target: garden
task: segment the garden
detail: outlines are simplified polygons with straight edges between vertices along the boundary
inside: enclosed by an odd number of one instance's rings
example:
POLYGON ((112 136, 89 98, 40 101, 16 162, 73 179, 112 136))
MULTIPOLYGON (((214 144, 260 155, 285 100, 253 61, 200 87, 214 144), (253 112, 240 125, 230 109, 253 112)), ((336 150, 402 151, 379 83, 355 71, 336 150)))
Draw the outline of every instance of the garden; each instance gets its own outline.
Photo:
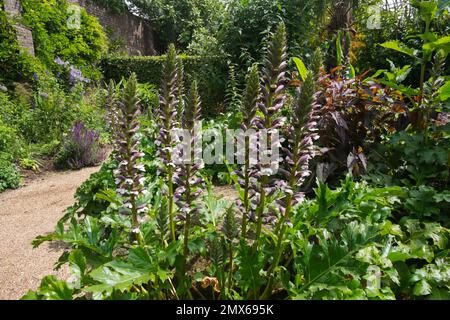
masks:
MULTIPOLYGON (((78 174, 82 168, 99 168, 76 191, 74 204, 61 213, 52 232, 40 234, 28 246, 36 248, 51 244, 62 248, 59 259, 51 262, 56 270, 67 270, 65 277, 50 275, 40 278, 40 285, 22 292, 22 300, 450 300, 450 1, 446 0, 176 0, 87 0, 115 15, 131 14, 151 25, 156 56, 129 55, 124 39, 118 38, 86 9, 63 0, 21 0, 21 16, 12 16, 5 10, 8 1, 0 1, 0 198, 21 190, 25 180, 37 179, 46 172, 78 174), (17 37, 19 23, 32 32, 35 54, 25 51, 17 37), (75 16, 77 27, 71 25, 75 16)), ((0 211, 0 217, 15 214, 0 211)))

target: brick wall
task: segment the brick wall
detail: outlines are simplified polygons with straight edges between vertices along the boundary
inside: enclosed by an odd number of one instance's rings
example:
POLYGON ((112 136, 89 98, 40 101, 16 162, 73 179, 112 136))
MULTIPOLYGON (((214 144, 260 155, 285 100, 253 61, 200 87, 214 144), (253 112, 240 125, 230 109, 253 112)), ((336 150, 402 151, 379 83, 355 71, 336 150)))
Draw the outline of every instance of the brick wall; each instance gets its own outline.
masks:
MULTIPOLYGON (((116 14, 105 8, 95 5, 92 1, 86 0, 69 0, 69 2, 79 4, 85 8, 88 13, 98 18, 99 22, 106 30, 110 30, 112 39, 120 39, 124 44, 126 52, 131 55, 156 55, 153 33, 151 27, 148 23, 128 12, 124 12, 120 14, 116 14)), ((34 55, 34 47, 32 31, 18 24, 15 26, 19 43, 24 50, 34 55)), ((20 4, 20 0, 4 0, 4 9, 11 18, 20 17, 22 9, 20 4)))
MULTIPOLYGON (((14 26, 16 30, 18 43, 25 51, 34 56, 35 55, 33 38, 31 30, 19 24, 15 24, 14 26)), ((4 9, 8 16, 12 19, 20 18, 21 16, 22 8, 20 4, 20 0, 4 0, 4 9)))
POLYGON ((88 0, 73 0, 70 2, 77 2, 86 9, 89 14, 97 17, 100 23, 106 30, 110 30, 112 34, 112 39, 119 39, 123 41, 128 54, 133 55, 156 55, 154 44, 153 32, 150 25, 142 19, 132 14, 127 11, 119 14, 113 13, 109 9, 101 7, 88 0))

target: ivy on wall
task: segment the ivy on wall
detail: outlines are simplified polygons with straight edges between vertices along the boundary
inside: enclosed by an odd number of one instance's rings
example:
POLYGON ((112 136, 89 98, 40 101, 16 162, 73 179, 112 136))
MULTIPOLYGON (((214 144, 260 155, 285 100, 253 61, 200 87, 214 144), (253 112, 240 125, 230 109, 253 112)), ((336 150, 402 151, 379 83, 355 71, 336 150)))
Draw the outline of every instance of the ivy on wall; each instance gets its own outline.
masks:
POLYGON ((47 0, 43 1, 29 0, 22 0, 23 12, 23 23, 32 30, 33 34, 36 55, 43 63, 48 68, 52 71, 59 71, 59 67, 55 62, 55 57, 60 57, 61 59, 81 68, 84 74, 89 77, 93 78, 100 77, 94 67, 95 63, 99 61, 107 48, 107 39, 103 30, 97 19, 91 16, 82 8, 80 12, 80 28, 69 28, 68 23, 71 12, 68 10, 69 4, 67 0, 47 0))

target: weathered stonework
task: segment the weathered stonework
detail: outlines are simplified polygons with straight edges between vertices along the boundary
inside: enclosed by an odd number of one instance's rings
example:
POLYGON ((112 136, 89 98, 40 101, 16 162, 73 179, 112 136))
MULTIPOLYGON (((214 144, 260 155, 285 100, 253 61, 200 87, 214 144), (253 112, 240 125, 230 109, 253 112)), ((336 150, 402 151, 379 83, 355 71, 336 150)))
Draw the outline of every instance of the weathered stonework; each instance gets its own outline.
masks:
MULTIPOLYGON (((70 2, 84 7, 89 14, 98 18, 99 22, 105 29, 110 31, 112 39, 121 39, 124 43, 125 51, 131 55, 155 55, 157 53, 154 47, 154 41, 153 32, 150 25, 145 21, 127 11, 120 14, 113 13, 109 9, 101 7, 88 0, 67 0, 70 2)), ((18 42, 24 50, 34 56, 35 55, 32 31, 25 27, 18 24, 14 25, 16 29, 18 42)), ((22 8, 19 0, 4 0, 4 9, 12 20, 21 17, 22 8)))
POLYGON ((127 11, 117 14, 106 8, 97 5, 91 1, 87 0, 72 0, 73 3, 79 3, 91 15, 97 17, 100 23, 105 29, 110 31, 112 39, 119 39, 123 41, 127 53, 131 55, 155 55, 154 41, 153 32, 149 24, 145 21, 127 11))
MULTIPOLYGON (((19 24, 14 24, 16 31, 18 43, 22 47, 24 51, 34 56, 35 55, 33 37, 31 30, 19 24)), ((4 0, 4 9, 10 18, 14 20, 21 17, 22 9, 20 4, 20 0, 4 0)))

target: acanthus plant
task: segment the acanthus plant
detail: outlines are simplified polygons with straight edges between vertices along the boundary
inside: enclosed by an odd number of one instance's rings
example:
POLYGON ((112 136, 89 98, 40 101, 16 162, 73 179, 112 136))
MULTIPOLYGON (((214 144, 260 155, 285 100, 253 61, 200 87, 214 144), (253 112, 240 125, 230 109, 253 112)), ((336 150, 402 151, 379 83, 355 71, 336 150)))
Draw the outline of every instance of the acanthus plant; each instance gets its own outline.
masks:
POLYGON ((311 174, 309 167, 310 160, 315 157, 317 153, 314 143, 319 137, 317 133, 318 109, 319 106, 315 103, 315 83, 313 73, 308 73, 307 77, 296 96, 293 108, 293 113, 291 121, 288 127, 288 148, 283 148, 286 155, 285 162, 286 168, 280 169, 286 180, 279 183, 285 195, 284 198, 278 200, 280 215, 275 231, 277 242, 273 260, 267 274, 268 278, 268 284, 261 298, 268 298, 271 293, 273 285, 273 274, 280 261, 283 250, 283 242, 287 227, 290 223, 290 219, 293 207, 303 201, 304 195, 299 189, 311 174))
POLYGON ((161 85, 160 99, 160 103, 157 115, 157 124, 159 128, 159 135, 156 139, 157 146, 159 144, 158 155, 162 161, 160 171, 165 175, 165 179, 167 186, 167 202, 169 221, 169 227, 172 241, 176 240, 176 235, 174 213, 174 185, 173 180, 175 168, 172 157, 174 142, 171 135, 178 126, 177 110, 182 104, 179 100, 182 90, 180 80, 179 74, 182 70, 181 62, 177 63, 177 59, 175 45, 170 45, 166 56, 166 60, 163 67, 163 77, 161 85))
POLYGON ((178 166, 173 178, 178 186, 174 194, 179 211, 178 218, 184 222, 183 255, 183 266, 181 271, 184 278, 186 270, 186 265, 189 254, 189 240, 190 228, 195 221, 200 210, 199 205, 195 201, 202 192, 201 184, 203 180, 198 174, 199 170, 203 167, 203 163, 201 159, 202 148, 201 137, 201 132, 199 127, 201 114, 201 103, 198 91, 197 82, 193 81, 190 88, 182 117, 181 144, 182 148, 176 149, 177 154, 174 154, 179 161, 178 166))
MULTIPOLYGON (((250 185, 255 183, 255 179, 252 175, 253 171, 250 155, 256 151, 257 146, 253 143, 248 135, 245 135, 242 142, 244 146, 243 150, 239 150, 243 153, 245 163, 243 167, 236 171, 236 173, 239 177, 238 182, 243 192, 243 196, 241 200, 238 201, 238 208, 242 214, 241 234, 244 239, 247 235, 247 223, 251 212, 250 195, 250 185)), ((242 120, 241 129, 245 132, 251 129, 254 129, 254 121, 256 113, 258 109, 258 101, 260 97, 260 83, 257 63, 251 67, 251 68, 246 80, 246 86, 241 105, 242 120)))
POLYGON ((134 74, 125 82, 121 93, 122 97, 121 101, 117 102, 116 145, 114 156, 118 164, 117 169, 113 171, 116 178, 117 194, 123 198, 124 203, 120 213, 131 216, 131 231, 133 240, 143 245, 144 241, 140 228, 140 224, 142 220, 142 215, 146 213, 148 208, 145 202, 140 201, 141 196, 145 194, 146 190, 144 186, 145 176, 144 178, 145 166, 139 161, 145 155, 139 149, 139 141, 136 134, 139 129, 139 123, 137 118, 140 114, 140 104, 137 91, 137 82, 136 75, 134 74))
POLYGON ((255 168, 254 176, 260 183, 252 186, 254 195, 252 196, 256 209, 256 233, 253 252, 257 252, 258 247, 266 211, 269 205, 267 198, 274 194, 276 190, 270 178, 274 173, 274 167, 277 168, 280 159, 274 159, 270 151, 263 151, 271 159, 268 161, 261 161, 261 150, 274 147, 280 147, 281 143, 276 133, 283 125, 286 119, 280 115, 281 111, 285 105, 287 96, 285 92, 286 73, 287 63, 287 40, 286 29, 284 23, 280 23, 275 32, 271 36, 262 71, 261 98, 258 107, 263 115, 255 118, 255 124, 259 130, 259 161, 255 168), (261 141, 261 133, 267 133, 266 141, 261 141))

